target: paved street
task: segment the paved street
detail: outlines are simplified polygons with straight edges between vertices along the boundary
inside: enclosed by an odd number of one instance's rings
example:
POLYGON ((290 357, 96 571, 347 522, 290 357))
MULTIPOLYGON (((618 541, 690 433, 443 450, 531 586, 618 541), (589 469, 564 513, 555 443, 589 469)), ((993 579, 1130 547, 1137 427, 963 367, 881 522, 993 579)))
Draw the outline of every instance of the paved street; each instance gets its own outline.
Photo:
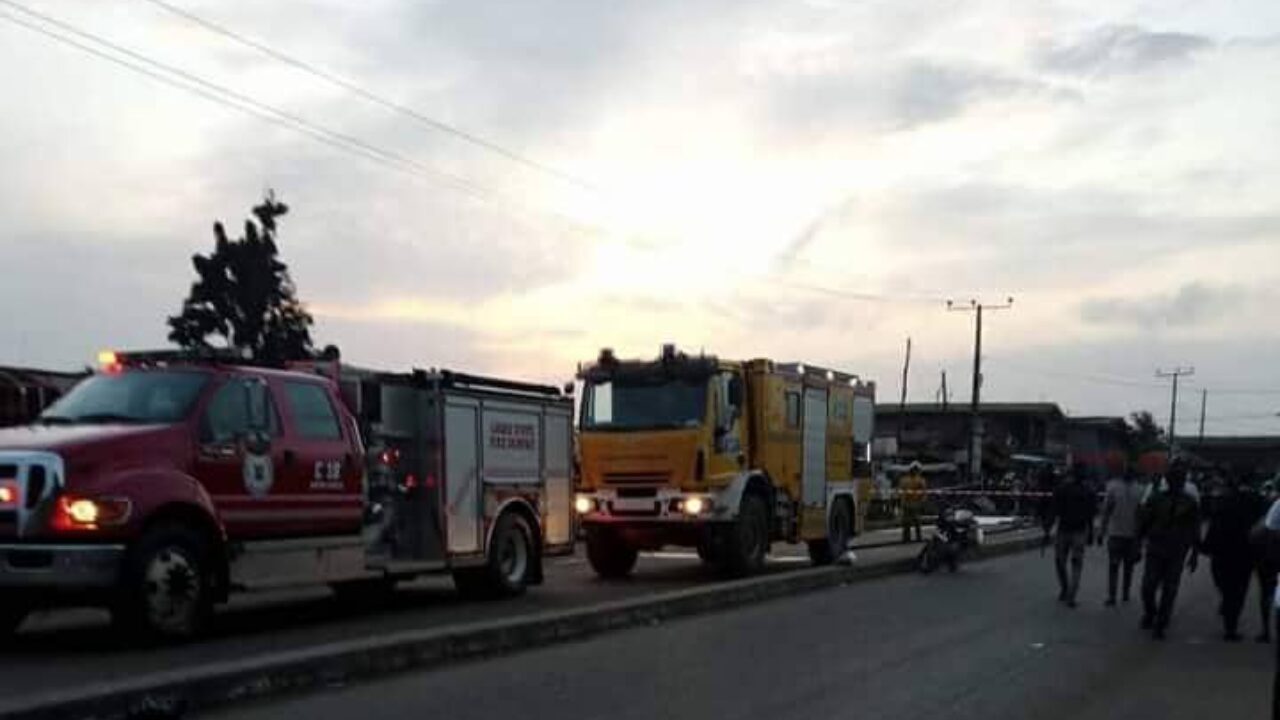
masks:
MULTIPOLYGON (((430 578, 404 586, 385 602, 357 609, 336 603, 326 588, 314 588, 262 596, 241 596, 219 614, 211 637, 182 647, 137 648, 110 628, 104 612, 85 610, 46 611, 29 619, 18 636, 0 650, 0 702, 94 682, 134 678, 142 674, 324 644, 412 628, 420 629, 578 607, 598 602, 633 597, 714 582, 691 550, 643 555, 634 577, 626 582, 602 582, 594 576, 580 550, 577 556, 549 560, 546 583, 515 600, 496 602, 466 602, 457 596, 447 576, 430 578)), ((810 567, 803 546, 776 545, 767 572, 810 567)), ((859 554, 865 562, 913 555, 918 545, 867 549, 859 554)), ((860 538, 859 543, 881 543, 896 539, 897 531, 876 531, 860 538)))
MULTIPOLYGON (((1137 605, 1111 610, 1101 606, 1104 567, 1096 547, 1087 566, 1081 608, 1071 611, 1055 603, 1051 561, 1032 552, 967 566, 957 575, 900 576, 812 594, 432 672, 415 673, 372 684, 228 711, 226 717, 244 720, 290 717, 317 719, 367 716, 374 707, 378 718, 417 718, 444 713, 453 720, 504 717, 543 718, 756 718, 771 720, 849 717, 906 720, 917 718, 1047 719, 1266 718, 1272 667, 1270 646, 1219 643, 1212 586, 1205 566, 1187 583, 1169 641, 1157 643, 1139 631, 1137 605)), ((1248 614, 1245 630, 1256 631, 1256 615, 1248 614)))

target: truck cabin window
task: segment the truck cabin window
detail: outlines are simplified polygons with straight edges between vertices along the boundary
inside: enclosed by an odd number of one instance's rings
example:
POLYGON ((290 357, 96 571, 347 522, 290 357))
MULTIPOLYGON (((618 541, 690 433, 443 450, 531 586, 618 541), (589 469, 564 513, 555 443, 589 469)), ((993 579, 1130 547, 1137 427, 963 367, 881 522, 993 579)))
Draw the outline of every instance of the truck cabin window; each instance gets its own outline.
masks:
POLYGON ((707 384, 705 380, 691 381, 679 379, 616 379, 611 381, 586 384, 583 403, 582 428, 588 430, 622 430, 695 428, 703 422, 707 406, 707 384))
POLYGON ((327 393, 322 386, 309 383, 287 382, 283 386, 299 435, 305 439, 318 440, 340 440, 342 435, 338 420, 327 393))
POLYGON ((141 370, 114 374, 100 374, 87 378, 42 413, 39 419, 46 424, 67 423, 174 423, 186 416, 208 380, 208 373, 192 371, 141 370))
POLYGON ((255 381, 231 380, 218 389, 206 408, 201 427, 201 440, 212 443, 227 443, 252 432, 266 432, 274 436, 280 434, 280 426, 265 384, 255 381))

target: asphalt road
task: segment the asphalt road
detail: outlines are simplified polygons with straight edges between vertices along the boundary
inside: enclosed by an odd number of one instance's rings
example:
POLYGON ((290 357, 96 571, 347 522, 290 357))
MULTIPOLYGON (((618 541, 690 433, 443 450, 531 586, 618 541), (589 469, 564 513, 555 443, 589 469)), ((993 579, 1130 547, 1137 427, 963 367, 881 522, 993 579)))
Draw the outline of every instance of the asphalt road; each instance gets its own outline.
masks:
MULTIPOLYGON (((442 714, 454 720, 509 717, 572 720, 583 718, 757 718, 771 720, 856 717, 863 719, 960 718, 1053 720, 1223 718, 1268 718, 1272 663, 1271 646, 1220 643, 1213 590, 1205 567, 1188 579, 1168 641, 1156 642, 1138 629, 1138 606, 1104 609, 1102 555, 1095 547, 1087 567, 1080 608, 1072 610, 1057 604, 1050 560, 1032 552, 966 566, 957 575, 905 575, 604 636, 580 642, 288 700, 241 707, 222 714, 236 720, 279 718, 418 718, 442 714)), ((1245 629, 1256 630, 1256 615, 1248 614, 1245 629)))
MULTIPOLYGON (((186 646, 141 648, 111 629, 104 612, 87 610, 48 611, 29 618, 17 636, 0 645, 0 706, 28 695, 41 695, 84 684, 133 678, 143 674, 359 638, 411 628, 420 629, 510 617, 520 614, 566 609, 715 582, 692 551, 644 554, 632 579, 624 582, 604 582, 595 577, 579 550, 577 556, 549 559, 546 581, 521 598, 496 602, 468 602, 458 597, 448 576, 437 576, 402 586, 387 599, 360 607, 339 604, 324 587, 236 598, 230 606, 220 611, 211 636, 186 646)), ((766 572, 779 572, 811 566, 803 546, 776 545, 766 572)), ((916 552, 915 545, 862 550, 867 561, 907 556, 916 552)), ((897 531, 880 531, 862 537, 862 544, 895 540, 897 531)))

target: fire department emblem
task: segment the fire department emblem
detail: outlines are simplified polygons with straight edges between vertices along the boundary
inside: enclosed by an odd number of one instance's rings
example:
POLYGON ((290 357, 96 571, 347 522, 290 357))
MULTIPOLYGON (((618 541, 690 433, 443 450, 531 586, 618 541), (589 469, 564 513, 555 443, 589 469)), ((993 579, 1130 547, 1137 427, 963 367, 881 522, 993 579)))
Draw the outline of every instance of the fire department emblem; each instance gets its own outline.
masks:
POLYGON ((273 468, 270 456, 262 455, 246 454, 243 470, 244 485, 251 496, 259 497, 267 494, 273 485, 273 468))

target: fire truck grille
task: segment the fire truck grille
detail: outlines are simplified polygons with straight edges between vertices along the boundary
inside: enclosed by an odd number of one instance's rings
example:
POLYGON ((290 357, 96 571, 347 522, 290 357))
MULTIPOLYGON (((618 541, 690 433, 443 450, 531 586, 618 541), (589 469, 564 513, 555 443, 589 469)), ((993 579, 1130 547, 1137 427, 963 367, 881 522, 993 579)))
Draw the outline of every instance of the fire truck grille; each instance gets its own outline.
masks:
POLYGON ((61 484, 64 471, 63 461, 55 454, 44 452, 0 451, 0 479, 17 486, 19 502, 0 511, 0 537, 20 537, 31 531, 40 513, 41 505, 52 498, 61 484))
POLYGON ((642 485, 661 486, 668 485, 672 479, 670 473, 657 473, 649 472, 635 473, 616 472, 604 474, 603 479, 605 484, 616 485, 642 485))

